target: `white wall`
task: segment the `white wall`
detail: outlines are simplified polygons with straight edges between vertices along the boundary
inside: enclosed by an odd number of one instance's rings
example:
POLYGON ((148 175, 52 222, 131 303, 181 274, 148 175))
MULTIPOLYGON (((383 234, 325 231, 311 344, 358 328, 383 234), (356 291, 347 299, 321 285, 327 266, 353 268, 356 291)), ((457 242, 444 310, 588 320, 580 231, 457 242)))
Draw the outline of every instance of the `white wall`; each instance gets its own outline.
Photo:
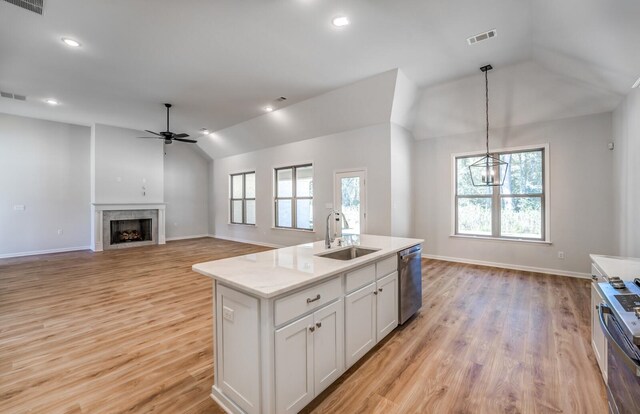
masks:
MULTIPOLYGON (((356 129, 389 121, 391 114, 397 79, 399 71, 395 69, 350 84, 329 92, 260 116, 213 133, 199 140, 198 144, 213 160, 275 146, 356 129)), ((406 90, 407 82, 402 84, 406 90)))
POLYGON ((92 190, 92 202, 99 203, 162 203, 164 199, 163 167, 164 161, 164 151, 162 141, 155 139, 141 139, 137 137, 150 135, 145 132, 99 124, 93 124, 91 137, 93 163, 92 168, 92 173, 95 180, 92 190), (145 186, 146 190, 141 189, 145 186))
MULTIPOLYGON (((622 100, 623 96, 552 71, 532 61, 528 61, 520 64, 496 68, 489 72, 489 88, 490 122, 492 127, 497 128, 529 124, 584 115, 613 111, 622 100)), ((416 139, 445 137, 485 130, 485 87, 483 74, 478 70, 477 75, 422 89, 420 94, 415 125, 413 132, 416 139)))
POLYGON ((166 235, 167 239, 177 238, 209 234, 209 163, 200 153, 199 149, 190 144, 174 143, 165 147, 166 155, 164 161, 164 200, 166 204, 166 235))
POLYGON ((326 203, 333 204, 334 172, 341 169, 366 168, 368 173, 367 180, 368 212, 367 233, 389 235, 391 226, 390 209, 390 158, 389 154, 390 138, 390 129, 389 122, 353 130, 215 160, 213 164, 213 177, 215 228, 215 236, 281 245, 291 245, 323 239, 325 235, 326 203), (273 229, 273 167, 292 165, 311 162, 314 166, 314 232, 273 229), (256 226, 251 226, 228 224, 229 218, 228 180, 229 174, 245 171, 256 171, 257 188, 256 201, 257 207, 256 226))
POLYGON ((90 128, 74 125, 9 115, 0 114, 0 213, 0 257, 40 251, 85 248, 89 245, 90 211, 90 171, 89 164, 90 128), (25 205, 25 211, 14 211, 14 205, 25 205), (62 234, 58 235, 58 229, 62 229, 62 234))
POLYGON ((614 138, 615 142, 614 159, 615 212, 616 222, 616 235, 620 255, 635 257, 640 257, 640 121, 640 89, 634 89, 614 112, 614 138))
POLYGON ((589 273, 589 253, 616 254, 614 231, 613 188, 613 154, 606 146, 611 139, 612 123, 611 113, 604 113, 491 131, 491 148, 498 148, 549 143, 550 192, 550 233, 551 245, 504 241, 471 240, 452 237, 452 191, 451 154, 477 150, 483 152, 483 133, 473 133, 441 138, 417 141, 415 145, 415 158, 416 230, 414 236, 426 239, 425 248, 427 254, 438 256, 559 270, 559 271, 589 273), (558 251, 564 251, 566 259, 561 260, 557 258, 558 251))
POLYGON ((413 180, 414 180, 413 167, 413 161, 414 139, 412 133, 408 130, 394 123, 391 123, 390 147, 391 205, 391 230, 390 235, 400 237, 411 237, 414 232, 414 223, 413 219, 414 211, 413 180))

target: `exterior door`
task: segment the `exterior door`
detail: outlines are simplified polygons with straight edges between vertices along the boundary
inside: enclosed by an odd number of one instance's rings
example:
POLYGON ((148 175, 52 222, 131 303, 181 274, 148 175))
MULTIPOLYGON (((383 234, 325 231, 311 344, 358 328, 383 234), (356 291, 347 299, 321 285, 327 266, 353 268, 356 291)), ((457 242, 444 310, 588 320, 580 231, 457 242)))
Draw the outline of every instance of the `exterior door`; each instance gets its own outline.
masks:
POLYGON ((334 197, 336 210, 340 211, 343 215, 343 225, 342 234, 346 235, 353 234, 361 234, 366 233, 366 171, 362 170, 356 170, 352 171, 335 173, 335 193, 334 197))

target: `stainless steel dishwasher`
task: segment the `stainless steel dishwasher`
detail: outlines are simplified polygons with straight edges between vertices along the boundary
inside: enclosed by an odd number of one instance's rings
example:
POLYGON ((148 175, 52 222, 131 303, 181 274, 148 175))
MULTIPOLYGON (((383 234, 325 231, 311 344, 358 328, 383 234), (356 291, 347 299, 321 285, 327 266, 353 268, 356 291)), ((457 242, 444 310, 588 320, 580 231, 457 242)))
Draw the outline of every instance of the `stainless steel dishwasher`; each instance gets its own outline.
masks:
POLYGON ((402 324, 418 311, 422 305, 422 283, 421 260, 422 245, 417 245, 398 252, 399 290, 399 323, 402 324))

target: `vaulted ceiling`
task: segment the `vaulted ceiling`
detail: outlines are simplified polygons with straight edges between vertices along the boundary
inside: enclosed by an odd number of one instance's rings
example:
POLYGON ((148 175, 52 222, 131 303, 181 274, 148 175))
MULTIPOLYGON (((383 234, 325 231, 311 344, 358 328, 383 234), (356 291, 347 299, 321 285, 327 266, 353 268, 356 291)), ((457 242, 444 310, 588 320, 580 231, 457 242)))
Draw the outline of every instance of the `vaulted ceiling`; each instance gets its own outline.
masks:
POLYGON ((640 74, 640 57, 636 43, 640 36, 640 2, 633 0, 491 0, 484 1, 392 0, 184 0, 180 1, 158 0, 58 0, 46 2, 42 16, 0 0, 0 90, 26 95, 26 102, 0 98, 0 112, 87 125, 96 122, 132 128, 158 130, 164 128, 164 102, 173 102, 172 130, 194 134, 201 128, 220 130, 263 114, 262 109, 279 96, 287 96, 286 106, 397 67, 421 87, 440 84, 477 73, 479 66, 488 62, 498 68, 532 59, 545 68, 607 92, 624 95, 640 74), (465 38, 495 27, 498 31, 497 38, 469 47, 465 38), (352 24, 339 29, 331 25, 332 17, 348 15, 352 24), (81 47, 72 50, 60 41, 65 36, 79 40, 81 47), (61 102, 54 108, 42 101, 53 96, 61 102))

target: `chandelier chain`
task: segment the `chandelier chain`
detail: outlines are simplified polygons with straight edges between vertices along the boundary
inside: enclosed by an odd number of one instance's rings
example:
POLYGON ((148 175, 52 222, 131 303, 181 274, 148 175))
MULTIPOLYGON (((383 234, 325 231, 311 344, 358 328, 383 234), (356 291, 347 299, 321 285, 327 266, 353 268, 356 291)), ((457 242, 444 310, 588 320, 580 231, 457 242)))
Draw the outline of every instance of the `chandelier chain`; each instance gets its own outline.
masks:
POLYGON ((488 71, 489 70, 485 71, 485 94, 486 100, 485 98, 486 108, 486 151, 487 157, 489 154, 489 106, 488 85, 488 71))

